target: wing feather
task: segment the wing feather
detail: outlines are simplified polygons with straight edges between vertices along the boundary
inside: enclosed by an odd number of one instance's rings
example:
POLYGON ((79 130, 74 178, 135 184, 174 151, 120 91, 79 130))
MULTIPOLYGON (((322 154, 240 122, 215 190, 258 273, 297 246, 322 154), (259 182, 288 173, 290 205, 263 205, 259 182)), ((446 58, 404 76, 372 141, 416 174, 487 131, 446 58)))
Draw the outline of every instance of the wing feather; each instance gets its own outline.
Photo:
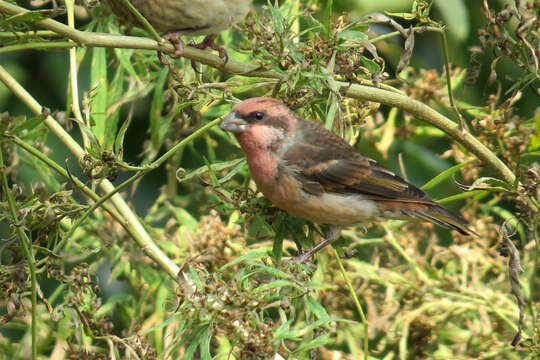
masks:
POLYGON ((302 130, 298 132, 303 138, 295 140, 294 144, 284 155, 284 159, 296 172, 297 177, 303 185, 304 191, 317 195, 323 192, 336 193, 355 193, 374 196, 383 199, 395 199, 429 201, 424 193, 419 189, 380 165, 375 161, 361 155, 340 137, 306 120, 302 120, 298 124, 302 130))

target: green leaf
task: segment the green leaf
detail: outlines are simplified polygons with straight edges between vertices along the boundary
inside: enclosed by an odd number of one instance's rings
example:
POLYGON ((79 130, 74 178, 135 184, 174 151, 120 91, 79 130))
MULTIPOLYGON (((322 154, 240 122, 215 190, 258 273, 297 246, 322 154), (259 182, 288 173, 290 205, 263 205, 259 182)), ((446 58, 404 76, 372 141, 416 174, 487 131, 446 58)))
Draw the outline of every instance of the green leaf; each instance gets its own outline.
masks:
POLYGON ((150 114, 150 124, 151 140, 153 149, 157 152, 162 144, 162 139, 160 135, 160 128, 161 122, 163 118, 162 114, 163 104, 163 96, 164 86, 167 79, 168 73, 168 67, 164 67, 160 72, 158 78, 154 87, 154 91, 151 105, 150 114))
POLYGON ((364 32, 352 30, 343 30, 345 31, 341 31, 338 35, 338 38, 345 40, 357 42, 360 42, 368 40, 368 36, 364 32))
POLYGON ((292 287, 297 288, 301 290, 305 290, 296 283, 292 281, 286 280, 277 280, 270 282, 270 283, 259 286, 253 289, 252 293, 254 294, 258 293, 263 292, 270 289, 286 287, 292 287))
MULTIPOLYGON (((100 47, 94 47, 92 50, 92 62, 90 74, 90 80, 91 98, 90 106, 92 130, 100 144, 105 144, 105 140, 107 125, 106 113, 108 104, 107 77, 107 59, 106 48, 100 47)), ((103 27, 98 26, 97 31, 103 31, 103 27)))
POLYGON ((123 157, 123 145, 126 132, 130 121, 129 120, 125 120, 122 124, 119 130, 115 140, 114 147, 114 153, 118 155, 121 160, 123 157))
POLYGON ((367 68, 370 73, 375 73, 380 71, 381 69, 379 64, 373 60, 370 59, 364 56, 361 56, 360 58, 362 65, 363 66, 367 68))
POLYGON ((182 226, 186 227, 187 229, 192 231, 197 227, 198 223, 197 219, 195 218, 188 212, 183 208, 179 207, 175 207, 172 209, 174 209, 173 213, 177 221, 182 224, 182 226))
POLYGON ((460 164, 458 164, 442 172, 433 178, 425 184, 420 188, 421 190, 426 191, 431 189, 437 185, 445 180, 450 179, 452 175, 465 166, 466 166, 476 161, 477 160, 473 159, 460 164))
MULTIPOLYGON (((103 147, 104 151, 112 151, 115 143, 119 120, 120 118, 120 111, 115 111, 106 119, 103 147)), ((124 92, 124 72, 122 67, 118 67, 112 80, 110 84, 110 89, 108 93, 108 103, 110 104, 116 101, 122 97, 124 92)))
POLYGON ((331 21, 333 5, 333 0, 327 0, 326 5, 324 12, 324 21, 323 25, 325 29, 326 33, 326 38, 330 38, 331 37, 332 27, 331 21))
POLYGON ((312 298, 311 296, 306 296, 305 300, 311 311, 319 320, 327 319, 329 318, 328 314, 323 306, 312 298))
POLYGON ((211 164, 205 156, 203 156, 203 161, 205 162, 210 178, 212 186, 215 187, 219 186, 219 183, 216 175, 213 169, 212 168, 211 164))
POLYGON ((384 14, 390 17, 395 18, 400 18, 409 21, 416 19, 416 15, 412 13, 402 12, 392 12, 384 11, 384 14))
POLYGON ((120 64, 119 68, 121 68, 125 70, 131 77, 135 78, 137 82, 141 82, 132 64, 131 59, 131 55, 133 54, 134 50, 135 49, 126 49, 114 48, 114 51, 117 58, 120 64))
POLYGON ((217 272, 221 272, 234 265, 244 262, 248 260, 257 259, 267 256, 266 252, 250 252, 247 254, 243 255, 224 265, 217 272))
POLYGON ((201 332, 200 339, 200 348, 201 352, 200 352, 202 360, 212 360, 212 357, 210 351, 210 345, 211 337, 209 333, 209 327, 205 327, 205 331, 201 332))
POLYGON ((485 194, 487 192, 500 192, 502 191, 483 189, 485 190, 474 190, 459 194, 436 200, 437 203, 442 204, 449 203, 449 202, 461 200, 479 195, 485 194))
POLYGON ((13 129, 11 132, 13 134, 17 134, 24 130, 29 129, 33 129, 39 125, 44 121, 44 117, 42 116, 36 116, 25 120, 15 127, 13 129))
POLYGON ((11 16, 4 20, 0 22, 0 29, 9 26, 7 25, 24 24, 31 23, 43 20, 51 16, 50 10, 48 11, 31 11, 11 16))
POLYGON ((540 111, 536 111, 535 115, 534 116, 535 132, 532 136, 528 151, 529 150, 530 151, 540 148, 540 111))
POLYGON ((251 238, 257 239, 271 237, 275 234, 271 226, 267 224, 263 217, 259 215, 255 215, 252 220, 248 230, 248 237, 251 238))

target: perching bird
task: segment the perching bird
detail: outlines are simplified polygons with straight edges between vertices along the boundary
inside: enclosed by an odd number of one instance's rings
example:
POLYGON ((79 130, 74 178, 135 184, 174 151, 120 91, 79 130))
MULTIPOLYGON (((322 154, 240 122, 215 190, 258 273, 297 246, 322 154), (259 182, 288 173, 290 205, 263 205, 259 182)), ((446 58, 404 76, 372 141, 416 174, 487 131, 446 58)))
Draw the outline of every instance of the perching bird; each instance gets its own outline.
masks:
MULTIPOLYGON (((201 44, 195 46, 199 48, 211 48, 220 52, 220 57, 227 58, 227 54, 225 50, 214 43, 214 36, 244 18, 253 0, 130 0, 131 4, 139 11, 158 32, 164 33, 166 38, 172 41, 176 48, 176 58, 183 55, 183 43, 180 38, 181 35, 208 35, 201 44)), ((108 0, 114 13, 123 21, 138 27, 142 26, 121 0, 108 0)))
POLYGON ((423 219, 467 235, 476 234, 468 226, 467 221, 460 216, 450 212, 428 198, 423 191, 381 166, 375 161, 361 155, 342 138, 314 123, 301 118, 279 101, 272 98, 251 98, 235 105, 232 110, 220 124, 221 129, 231 132, 235 135, 245 154, 251 175, 261 192, 276 206, 291 214, 318 223, 331 225, 326 238, 312 249, 294 258, 293 262, 304 262, 321 249, 339 237, 342 227, 354 225, 367 220, 398 219, 423 219))

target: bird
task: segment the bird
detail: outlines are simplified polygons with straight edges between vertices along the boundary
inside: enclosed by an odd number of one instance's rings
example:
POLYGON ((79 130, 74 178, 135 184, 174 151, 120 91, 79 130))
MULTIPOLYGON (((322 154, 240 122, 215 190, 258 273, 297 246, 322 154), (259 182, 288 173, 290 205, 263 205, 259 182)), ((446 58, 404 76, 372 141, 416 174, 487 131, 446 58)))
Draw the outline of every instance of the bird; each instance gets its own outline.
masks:
MULTIPOLYGON (((182 57, 184 46, 180 36, 185 35, 195 36, 206 35, 205 39, 200 44, 190 45, 202 49, 211 48, 219 52, 220 56, 227 62, 228 56, 225 49, 215 44, 214 37, 245 17, 253 0, 130 0, 131 4, 144 16, 157 32, 165 34, 164 37, 172 42, 175 47, 175 58, 182 57)), ((108 0, 112 10, 122 21, 135 26, 142 27, 142 25, 121 0, 108 0)))
POLYGON ((432 200, 420 189, 379 164, 374 160, 362 155, 342 138, 321 126, 300 117, 279 100, 267 97, 249 98, 236 104, 220 124, 220 129, 234 134, 245 155, 250 173, 259 190, 275 206, 293 215, 316 223, 329 225, 325 239, 309 250, 294 257, 290 262, 305 263, 320 250, 337 239, 343 228, 374 220, 397 219, 405 220, 418 219, 456 230, 463 235, 476 235, 464 218, 447 210, 432 200))

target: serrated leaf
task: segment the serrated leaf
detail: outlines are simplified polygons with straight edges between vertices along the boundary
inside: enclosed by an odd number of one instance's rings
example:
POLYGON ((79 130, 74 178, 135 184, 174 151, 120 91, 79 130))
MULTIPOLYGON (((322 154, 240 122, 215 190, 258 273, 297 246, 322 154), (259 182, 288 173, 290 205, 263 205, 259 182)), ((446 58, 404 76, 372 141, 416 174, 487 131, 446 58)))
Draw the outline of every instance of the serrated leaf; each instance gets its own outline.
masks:
POLYGON ((4 20, 0 22, 0 28, 3 28, 9 25, 22 24, 35 22, 43 20, 47 18, 45 11, 30 11, 24 13, 11 16, 4 20))

